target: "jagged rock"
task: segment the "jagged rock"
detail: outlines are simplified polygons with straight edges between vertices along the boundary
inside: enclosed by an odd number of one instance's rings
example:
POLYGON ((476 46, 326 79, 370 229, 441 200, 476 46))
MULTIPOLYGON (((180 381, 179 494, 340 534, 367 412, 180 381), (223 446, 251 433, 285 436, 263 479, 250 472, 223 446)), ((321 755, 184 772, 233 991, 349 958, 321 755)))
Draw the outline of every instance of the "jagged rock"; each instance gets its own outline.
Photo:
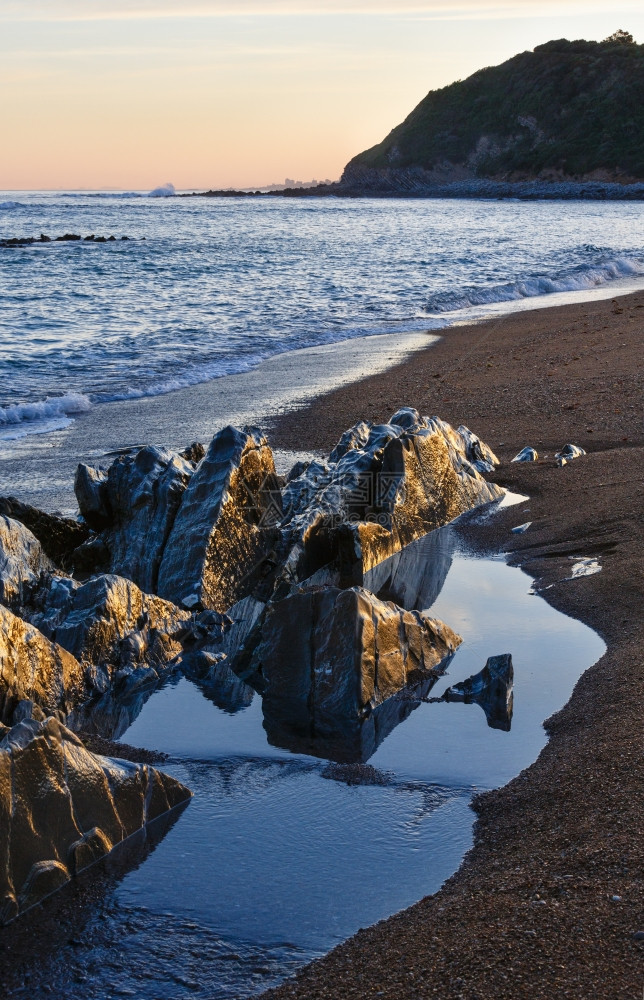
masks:
POLYGON ((75 487, 81 512, 89 523, 104 528, 99 539, 92 539, 74 555, 77 567, 102 568, 132 580, 143 590, 150 593, 156 592, 160 561, 187 484, 194 471, 192 462, 170 451, 153 447, 146 447, 119 456, 105 473, 87 466, 78 466, 75 487))
POLYGON ((12 728, 0 742, 0 923, 5 923, 68 882, 71 877, 106 855, 118 844, 153 820, 189 799, 191 793, 176 780, 149 766, 97 756, 90 753, 76 736, 53 718, 43 722, 25 721, 12 728))
POLYGON ((586 455, 586 451, 580 447, 573 444, 567 443, 560 451, 555 454, 555 462, 561 467, 573 460, 579 457, 586 455))
POLYGON ((510 732, 513 712, 513 688, 514 674, 511 654, 504 654, 488 658, 484 668, 477 674, 447 689, 442 700, 453 702, 476 703, 484 710, 488 725, 492 728, 510 732))
POLYGON ((325 588, 296 594, 268 606, 262 623, 261 640, 254 651, 244 678, 262 693, 265 713, 305 736, 332 738, 345 732, 347 721, 361 719, 405 686, 438 674, 461 640, 449 627, 418 612, 405 611, 393 604, 382 602, 361 588, 345 590, 325 588))
POLYGON ((538 453, 533 447, 525 447, 510 461, 514 462, 533 462, 538 460, 538 453))
POLYGON ((44 612, 32 614, 31 619, 47 636, 74 655, 87 669, 87 677, 95 691, 106 690, 111 680, 119 680, 139 668, 149 669, 159 676, 182 648, 175 634, 188 619, 190 614, 155 596, 143 593, 132 581, 113 575, 101 575, 82 585, 64 578, 53 577, 41 599, 45 607, 44 612))
POLYGON ((47 513, 22 502, 13 497, 0 497, 0 514, 19 522, 32 532, 40 543, 46 556, 63 569, 71 568, 71 556, 74 550, 89 537, 89 528, 73 519, 47 513))
POLYGON ((448 525, 429 533, 406 546, 393 556, 364 573, 364 587, 383 600, 391 601, 408 610, 425 610, 433 605, 441 591, 451 566, 456 540, 454 533, 448 525))
POLYGON ((6 516, 0 515, 0 603, 7 605, 22 604, 32 590, 39 584, 41 576, 53 568, 52 564, 44 553, 40 543, 30 530, 18 521, 6 516))
POLYGON ((66 716, 87 694, 83 666, 65 649, 51 641, 35 628, 0 605, 0 721, 8 723, 13 721, 14 713, 21 702, 32 702, 48 715, 66 716))
POLYGON ((261 433, 252 427, 243 431, 228 426, 216 435, 187 488, 164 551, 158 578, 158 594, 185 607, 204 607, 224 611, 249 593, 272 565, 271 558, 275 540, 274 525, 281 515, 281 502, 271 450, 261 433))
POLYGON ((74 490, 81 515, 90 527, 98 529, 102 528, 110 520, 110 513, 106 493, 106 487, 107 473, 102 469, 95 468, 84 464, 79 464, 75 473, 74 490))
POLYGON ((288 482, 283 495, 285 514, 281 524, 282 582, 291 586, 312 576, 325 565, 336 563, 343 583, 363 583, 364 573, 414 540, 476 506, 502 497, 505 490, 484 480, 479 470, 499 463, 492 451, 464 426, 457 430, 438 418, 421 417, 411 408, 402 408, 384 425, 360 424, 346 432, 332 455, 340 457, 335 464, 311 463, 303 475, 288 482))

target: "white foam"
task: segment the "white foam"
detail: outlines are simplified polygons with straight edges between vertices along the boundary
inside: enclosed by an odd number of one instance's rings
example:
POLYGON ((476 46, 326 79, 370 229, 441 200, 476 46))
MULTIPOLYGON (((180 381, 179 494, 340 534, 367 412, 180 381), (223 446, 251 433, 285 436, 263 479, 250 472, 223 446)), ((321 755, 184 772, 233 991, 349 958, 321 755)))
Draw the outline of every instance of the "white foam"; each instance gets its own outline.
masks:
MULTIPOLYGON (((44 400, 6 405, 0 408, 0 429, 4 431, 14 428, 21 427, 21 431, 18 436, 36 432, 33 425, 39 422, 46 422, 56 418, 61 419, 87 411, 91 408, 91 403, 88 397, 79 393, 71 393, 61 396, 49 397, 44 400), (21 425, 30 425, 27 428, 21 425)), ((9 439, 5 432, 4 438, 9 439)))
POLYGON ((644 276, 644 260, 622 256, 605 260, 594 265, 578 267, 569 273, 554 277, 540 276, 492 286, 472 286, 456 292, 440 292, 430 297, 425 306, 427 313, 440 313, 451 312, 478 306, 488 305, 565 292, 583 291, 601 286, 613 281, 629 277, 644 276))

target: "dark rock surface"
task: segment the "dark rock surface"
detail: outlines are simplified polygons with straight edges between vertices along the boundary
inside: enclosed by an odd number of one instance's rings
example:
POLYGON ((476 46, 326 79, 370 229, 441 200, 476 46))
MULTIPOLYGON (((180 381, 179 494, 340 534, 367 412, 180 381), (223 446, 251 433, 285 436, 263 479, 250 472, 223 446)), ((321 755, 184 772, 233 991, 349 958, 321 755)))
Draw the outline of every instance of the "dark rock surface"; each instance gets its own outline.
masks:
POLYGON ((216 435, 187 488, 163 554, 158 581, 158 594, 185 607, 201 606, 222 611, 249 594, 266 573, 275 544, 274 524, 281 512, 278 484, 271 450, 265 438, 255 429, 240 430, 228 426, 216 435))
POLYGON ((70 878, 110 852, 114 846, 190 797, 190 792, 174 779, 148 766, 92 755, 76 736, 51 717, 42 723, 23 722, 11 729, 0 742, 0 923, 5 923, 68 882, 70 878))
POLYGON ((0 497, 0 515, 18 521, 28 529, 39 541, 46 556, 62 569, 71 569, 71 557, 74 550, 88 538, 89 532, 87 526, 72 519, 47 513, 22 502, 13 497, 0 497))
POLYGON ((34 627, 0 605, 0 722, 11 724, 16 710, 22 702, 32 702, 47 715, 66 716, 76 704, 83 700, 88 694, 84 668, 72 654, 47 638, 34 627))
POLYGON ((346 723, 360 720, 406 686, 439 675, 461 640, 449 627, 418 612, 407 612, 393 604, 380 601, 363 589, 322 588, 297 594, 268 606, 262 627, 261 639, 254 651, 245 679, 262 693, 265 713, 303 737, 343 738, 346 734, 346 723))
POLYGON ((511 654, 503 654, 488 658, 484 668, 477 674, 458 684, 452 686, 443 694, 443 699, 448 702, 476 703, 484 710, 489 727, 510 732, 513 712, 513 691, 514 673, 511 654))
POLYGON ((83 559, 91 565, 93 551, 95 566, 132 579, 143 591, 155 593, 161 558, 185 490, 194 469, 192 462, 173 452, 149 446, 119 456, 106 471, 80 464, 76 475, 75 488, 81 514, 92 527, 103 528, 100 538, 100 548, 91 540, 85 550, 76 554, 76 559, 83 559))

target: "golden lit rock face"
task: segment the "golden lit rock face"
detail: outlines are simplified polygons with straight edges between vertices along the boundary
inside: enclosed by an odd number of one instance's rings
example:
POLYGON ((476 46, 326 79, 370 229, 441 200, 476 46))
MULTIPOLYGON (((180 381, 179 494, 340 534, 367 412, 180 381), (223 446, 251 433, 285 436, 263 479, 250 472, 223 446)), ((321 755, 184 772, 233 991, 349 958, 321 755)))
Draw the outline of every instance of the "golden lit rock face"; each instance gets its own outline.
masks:
POLYGON ((176 780, 146 765, 140 765, 90 754, 76 736, 52 717, 41 723, 23 722, 9 731, 0 742, 0 923, 5 923, 67 882, 72 876, 107 854, 119 843, 164 813, 189 799, 191 793, 176 780))
POLYGON ((0 605, 0 722, 9 723, 19 702, 25 700, 32 701, 47 715, 65 716, 85 695, 84 669, 77 659, 62 647, 49 640, 36 629, 0 605))
POLYGON ((272 453, 265 439, 255 430, 241 431, 229 426, 217 434, 187 487, 164 552, 159 574, 158 594, 177 604, 192 607, 199 605, 222 612, 251 592, 255 583, 262 577, 264 560, 269 557, 275 543, 275 530, 263 521, 278 490, 270 487, 277 482, 272 453))
POLYGON ((251 679, 263 692, 265 713, 278 715, 306 734, 330 735, 348 720, 361 718, 408 685, 440 674, 443 662, 460 646, 461 638, 445 624, 416 611, 406 611, 390 602, 384 602, 360 587, 345 590, 329 587, 299 593, 269 606, 262 628, 262 637, 251 662, 251 679))
POLYGON ((9 517, 0 515, 0 603, 11 605, 21 603, 29 589, 37 585, 42 573, 52 568, 52 564, 43 551, 39 541, 23 524, 9 517))

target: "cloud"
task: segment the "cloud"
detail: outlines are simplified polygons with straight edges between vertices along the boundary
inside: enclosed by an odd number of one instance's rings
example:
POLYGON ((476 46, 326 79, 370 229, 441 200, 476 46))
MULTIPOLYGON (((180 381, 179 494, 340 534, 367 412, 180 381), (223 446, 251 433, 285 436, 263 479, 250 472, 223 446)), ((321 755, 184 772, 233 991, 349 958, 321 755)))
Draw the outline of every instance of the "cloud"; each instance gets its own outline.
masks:
MULTIPOLYGON (((0 0, 0 21, 65 21, 227 18, 245 16, 268 17, 291 17, 352 15, 403 17, 407 15, 419 15, 444 19, 517 18, 570 15, 593 12, 607 13, 605 0, 495 0, 462 0, 452 3, 441 0, 373 0, 192 0, 182 3, 177 0, 0 0)), ((619 0, 612 13, 641 12, 641 0, 619 0)))

